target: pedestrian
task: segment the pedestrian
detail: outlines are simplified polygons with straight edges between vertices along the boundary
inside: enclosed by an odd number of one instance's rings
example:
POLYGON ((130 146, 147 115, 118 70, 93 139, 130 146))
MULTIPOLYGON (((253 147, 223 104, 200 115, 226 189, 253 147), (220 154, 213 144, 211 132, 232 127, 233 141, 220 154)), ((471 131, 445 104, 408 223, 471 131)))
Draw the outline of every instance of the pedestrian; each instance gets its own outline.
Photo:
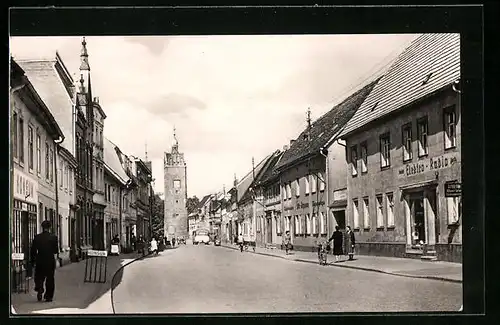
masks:
POLYGON ((42 229, 42 233, 35 236, 32 242, 31 252, 31 264, 35 269, 35 290, 37 293, 37 300, 42 302, 42 296, 47 303, 53 300, 55 286, 55 282, 56 256, 59 260, 58 239, 55 235, 50 233, 51 225, 51 221, 46 220, 41 223, 42 229))
POLYGON ((340 259, 340 257, 343 253, 343 246, 342 248, 343 242, 343 236, 342 232, 339 231, 339 226, 335 226, 335 230, 329 240, 329 242, 333 240, 333 253, 335 257, 335 262, 338 262, 340 259))
POLYGON ((145 254, 145 248, 144 250, 145 243, 142 235, 139 235, 137 242, 138 253, 142 253, 143 257, 145 254))
POLYGON ((175 247, 176 239, 175 237, 172 237, 172 247, 175 247))
POLYGON ((111 254, 114 254, 119 255, 119 248, 120 240, 118 235, 116 234, 112 240, 111 241, 111 254))
POLYGON ((286 255, 288 255, 291 248, 291 238, 290 231, 286 231, 283 241, 283 244, 285 249, 286 255))
POLYGON ((240 248, 240 252, 243 252, 243 248, 244 242, 243 236, 240 232, 240 236, 239 234, 237 241, 238 239, 238 244, 240 248))
POLYGON ((153 254, 158 255, 158 245, 156 240, 154 236, 151 240, 150 245, 150 249, 151 253, 155 253, 153 254))
POLYGON ((345 234, 345 248, 346 252, 344 253, 349 256, 349 260, 353 260, 355 244, 355 239, 354 232, 352 231, 350 226, 347 226, 347 230, 345 234))
POLYGON ((137 247, 137 240, 135 235, 133 233, 131 237, 132 250, 135 251, 136 251, 137 247))

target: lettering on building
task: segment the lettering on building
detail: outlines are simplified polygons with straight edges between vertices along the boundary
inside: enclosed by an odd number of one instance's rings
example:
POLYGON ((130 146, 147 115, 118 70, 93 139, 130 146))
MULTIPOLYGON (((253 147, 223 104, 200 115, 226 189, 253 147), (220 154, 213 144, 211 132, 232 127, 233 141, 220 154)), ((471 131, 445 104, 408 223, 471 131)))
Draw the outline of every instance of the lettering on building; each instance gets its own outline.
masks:
POLYGON ((340 201, 347 200, 347 190, 345 189, 341 189, 343 190, 338 190, 333 192, 333 200, 336 201, 340 201))
POLYGON ((444 154, 440 156, 426 159, 420 162, 408 164, 398 169, 396 173, 399 178, 403 178, 423 174, 427 172, 436 171, 443 169, 448 168, 454 165, 458 162, 457 153, 451 153, 447 154, 444 154))
POLYGON ((304 203, 298 202, 296 208, 297 209, 304 209, 309 207, 309 203, 304 203))
POLYGON ((317 202, 313 202, 313 206, 322 206, 326 203, 324 201, 321 201, 317 202))
POLYGON ((38 188, 37 187, 38 183, 36 182, 30 177, 19 171, 14 170, 14 197, 17 199, 34 203, 37 203, 37 192, 38 188))
POLYGON ((293 207, 286 207, 285 206, 284 211, 290 211, 294 209, 293 207))
POLYGON ((454 181, 450 181, 445 183, 445 197, 457 197, 461 196, 462 192, 461 191, 461 183, 460 183, 456 180, 454 181))

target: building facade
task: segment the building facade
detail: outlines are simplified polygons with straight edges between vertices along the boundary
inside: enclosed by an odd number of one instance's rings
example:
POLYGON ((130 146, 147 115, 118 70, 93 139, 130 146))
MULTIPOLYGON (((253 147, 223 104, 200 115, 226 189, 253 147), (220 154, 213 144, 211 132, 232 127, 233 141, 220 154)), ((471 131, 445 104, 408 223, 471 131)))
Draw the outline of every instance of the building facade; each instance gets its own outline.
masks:
POLYGON ((57 142, 63 141, 63 134, 50 111, 39 95, 21 67, 15 61, 11 60, 10 96, 11 136, 11 155, 12 159, 11 190, 13 194, 11 227, 13 248, 15 253, 24 253, 24 260, 28 261, 31 242, 34 237, 41 229, 40 225, 43 220, 51 220, 53 225, 52 230, 54 234, 58 234, 57 213, 58 209, 57 200, 57 191, 55 170, 56 150, 57 142))
MULTIPOLYGON (((108 244, 107 237, 110 230, 106 228, 110 220, 105 218, 105 210, 108 203, 109 196, 106 198, 104 157, 105 143, 103 136, 104 123, 106 116, 99 102, 99 98, 95 97, 92 102, 93 112, 92 111, 94 124, 93 129, 93 137, 92 141, 93 149, 93 165, 92 169, 93 177, 93 188, 94 192, 93 196, 94 226, 93 247, 97 249, 106 249, 108 244)), ((119 200, 118 192, 117 190, 116 197, 113 197, 113 203, 112 210, 117 208, 119 200)))
POLYGON ((179 152, 179 147, 174 128, 174 139, 170 153, 165 153, 164 160, 164 193, 165 197, 164 220, 164 233, 169 238, 174 236, 187 238, 189 236, 188 229, 188 215, 186 206, 187 198, 187 168, 183 153, 179 152))
POLYGON ((404 51, 375 88, 346 127, 341 136, 345 139, 348 150, 348 221, 352 224, 358 238, 356 242, 360 253, 404 257, 415 257, 461 262, 461 146, 460 133, 461 110, 458 83, 460 76, 460 38, 458 34, 427 34, 418 38, 404 51))
POLYGON ((137 237, 142 236, 145 240, 149 240, 151 235, 151 228, 149 227, 150 223, 151 211, 150 185, 152 181, 152 173, 147 164, 140 159, 136 158, 133 162, 136 187, 132 190, 134 207, 136 215, 136 229, 135 234, 137 237))

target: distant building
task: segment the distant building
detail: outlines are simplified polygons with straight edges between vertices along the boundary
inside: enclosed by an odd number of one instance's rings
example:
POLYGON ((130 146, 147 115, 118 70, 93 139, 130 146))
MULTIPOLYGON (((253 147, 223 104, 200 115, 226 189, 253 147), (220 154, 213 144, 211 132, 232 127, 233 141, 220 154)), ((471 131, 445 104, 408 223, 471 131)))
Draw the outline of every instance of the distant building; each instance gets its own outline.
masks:
POLYGON ((348 153, 348 184, 347 188, 348 222, 356 232, 358 251, 365 254, 461 261, 462 244, 461 225, 461 110, 459 89, 460 71, 460 34, 425 34, 415 40, 398 58, 378 83, 340 135, 346 142, 348 153))
POLYGON ((188 216, 186 204, 187 202, 187 168, 183 153, 179 152, 179 144, 174 130, 174 139, 170 153, 165 153, 164 160, 164 193, 165 197, 164 202, 165 206, 164 211, 164 234, 169 238, 174 236, 187 238, 189 236, 188 229, 188 216))

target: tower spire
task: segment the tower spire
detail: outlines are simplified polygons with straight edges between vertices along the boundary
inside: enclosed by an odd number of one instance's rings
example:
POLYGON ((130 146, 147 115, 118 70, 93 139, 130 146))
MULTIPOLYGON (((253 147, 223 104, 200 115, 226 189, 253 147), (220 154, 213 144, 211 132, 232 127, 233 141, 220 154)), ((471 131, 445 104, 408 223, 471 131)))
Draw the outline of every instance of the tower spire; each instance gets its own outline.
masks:
POLYGON ((80 57, 81 61, 80 70, 85 70, 90 71, 90 67, 88 61, 88 54, 87 50, 85 37, 84 36, 81 44, 82 44, 81 54, 80 57))
POLYGON ((145 161, 147 162, 148 161, 147 148, 147 140, 145 143, 145 161))

